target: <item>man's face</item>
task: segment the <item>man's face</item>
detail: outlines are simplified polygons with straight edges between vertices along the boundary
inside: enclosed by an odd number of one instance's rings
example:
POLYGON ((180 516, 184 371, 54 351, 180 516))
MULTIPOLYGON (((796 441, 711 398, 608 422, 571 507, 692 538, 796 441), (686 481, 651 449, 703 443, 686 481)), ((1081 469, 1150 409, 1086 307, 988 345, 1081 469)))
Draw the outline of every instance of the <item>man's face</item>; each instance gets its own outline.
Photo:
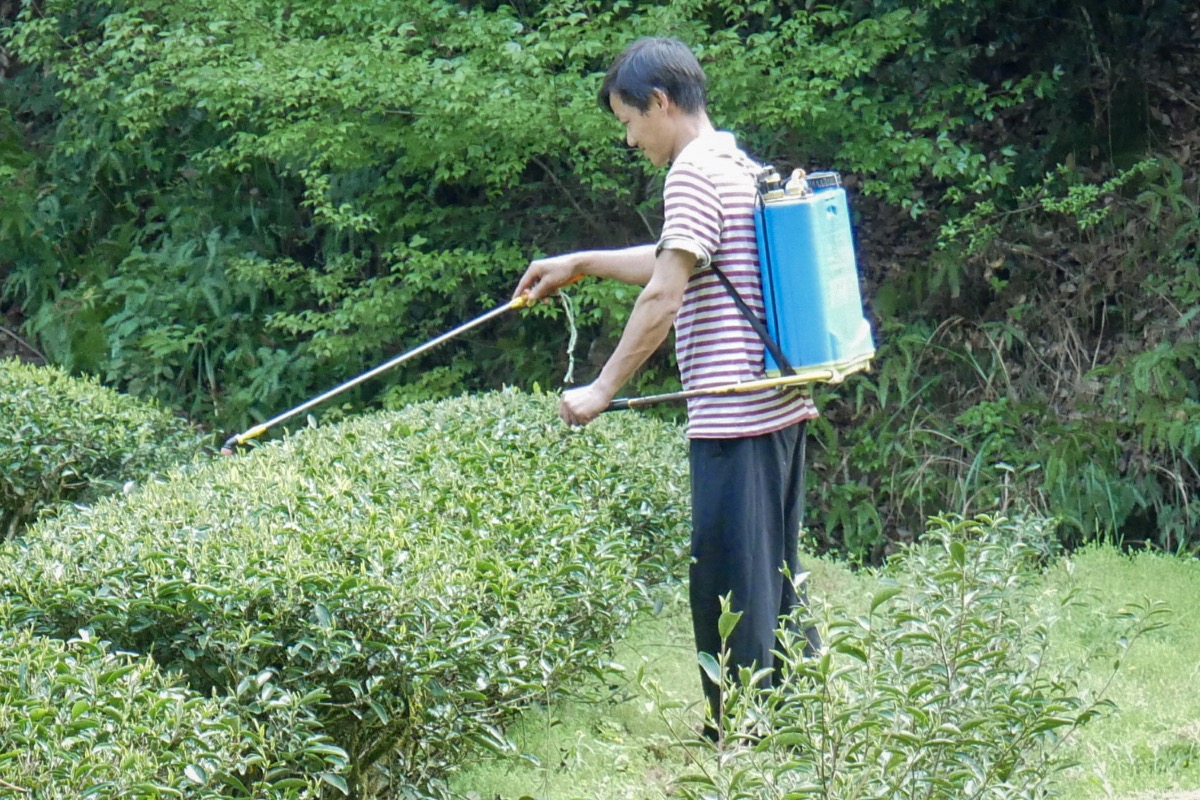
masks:
POLYGON ((616 117, 625 127, 627 145, 641 150, 654 166, 662 166, 668 163, 674 155, 674 133, 664 100, 656 95, 645 112, 625 103, 615 91, 609 98, 610 107, 616 117))

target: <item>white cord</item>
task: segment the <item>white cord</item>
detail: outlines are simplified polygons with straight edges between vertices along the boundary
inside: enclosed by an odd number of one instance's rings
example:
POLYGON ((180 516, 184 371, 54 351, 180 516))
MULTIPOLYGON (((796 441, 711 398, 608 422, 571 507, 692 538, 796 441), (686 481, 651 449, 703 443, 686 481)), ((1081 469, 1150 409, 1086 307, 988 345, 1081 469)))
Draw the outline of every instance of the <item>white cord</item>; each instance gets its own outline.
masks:
POLYGON ((574 383, 573 375, 575 363, 574 354, 578 338, 578 333, 575 322, 572 302, 567 294, 559 292, 559 297, 562 303, 570 332, 568 346, 568 367, 563 379, 564 385, 570 385, 574 383))

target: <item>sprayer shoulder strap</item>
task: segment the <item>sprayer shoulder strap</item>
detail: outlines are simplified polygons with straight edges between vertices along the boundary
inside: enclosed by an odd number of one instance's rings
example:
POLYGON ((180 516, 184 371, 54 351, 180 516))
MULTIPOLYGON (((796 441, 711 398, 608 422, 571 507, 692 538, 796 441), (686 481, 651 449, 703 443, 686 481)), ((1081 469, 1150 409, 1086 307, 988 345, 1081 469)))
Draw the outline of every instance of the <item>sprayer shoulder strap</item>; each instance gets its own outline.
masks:
POLYGON ((791 375, 796 374, 794 369, 783 353, 780 347, 769 334, 764 324, 750 309, 732 283, 716 265, 712 263, 711 268, 731 296, 740 311, 763 342, 768 351, 779 366, 782 374, 791 375))

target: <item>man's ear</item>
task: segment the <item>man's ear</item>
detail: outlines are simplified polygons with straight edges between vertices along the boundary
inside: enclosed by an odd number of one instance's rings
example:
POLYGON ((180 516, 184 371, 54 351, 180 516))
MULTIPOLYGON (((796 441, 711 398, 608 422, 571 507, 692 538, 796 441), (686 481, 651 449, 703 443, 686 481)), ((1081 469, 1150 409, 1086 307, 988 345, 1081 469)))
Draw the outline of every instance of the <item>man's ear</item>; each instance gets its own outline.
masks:
POLYGON ((670 98, 666 92, 659 88, 652 89, 652 98, 650 102, 651 107, 657 106, 665 111, 669 110, 672 104, 670 98))

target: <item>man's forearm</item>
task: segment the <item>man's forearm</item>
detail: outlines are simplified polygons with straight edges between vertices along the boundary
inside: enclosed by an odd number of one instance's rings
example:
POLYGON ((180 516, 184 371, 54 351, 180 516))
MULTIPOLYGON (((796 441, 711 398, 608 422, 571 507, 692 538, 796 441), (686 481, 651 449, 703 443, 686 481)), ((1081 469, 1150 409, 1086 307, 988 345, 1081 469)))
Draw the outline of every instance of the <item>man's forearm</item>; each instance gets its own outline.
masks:
POLYGON ((681 305, 685 287, 695 260, 690 254, 675 250, 665 250, 654 259, 655 266, 652 276, 638 298, 615 351, 605 364, 595 383, 612 397, 665 340, 681 305))
POLYGON ((644 288, 640 293, 615 351, 605 364, 596 380, 586 386, 564 392, 559 405, 559 416, 568 426, 586 425, 604 411, 618 391, 666 338, 682 303, 687 284, 696 259, 694 255, 681 250, 667 249, 655 254, 653 246, 617 251, 599 251, 608 254, 599 258, 594 266, 597 271, 583 274, 602 274, 620 279, 640 275, 644 258, 651 257, 652 266, 644 288))
POLYGON ((666 340, 679 306, 661 298, 641 296, 636 304, 627 323, 617 347, 605 364, 596 381, 610 396, 615 394, 658 348, 666 340))

